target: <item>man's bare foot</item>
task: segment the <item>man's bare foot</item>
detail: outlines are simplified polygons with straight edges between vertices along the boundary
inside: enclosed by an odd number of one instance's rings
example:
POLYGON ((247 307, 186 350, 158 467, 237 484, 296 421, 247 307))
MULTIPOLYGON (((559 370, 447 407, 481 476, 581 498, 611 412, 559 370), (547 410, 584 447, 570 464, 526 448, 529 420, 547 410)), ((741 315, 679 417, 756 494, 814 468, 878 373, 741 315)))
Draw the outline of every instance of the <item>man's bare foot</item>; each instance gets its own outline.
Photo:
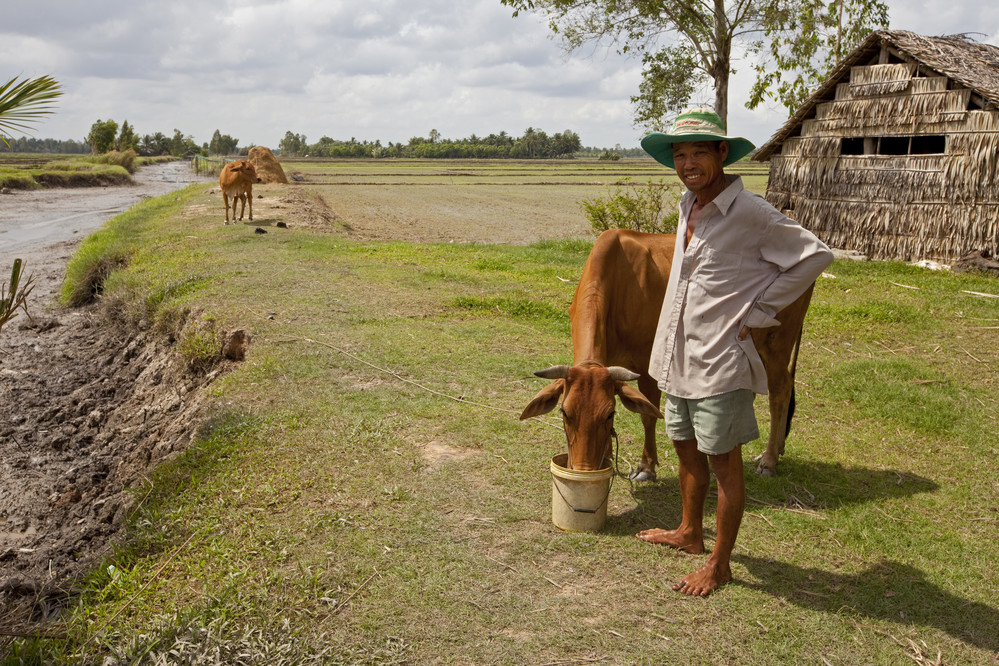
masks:
POLYGON ((701 554, 704 550, 703 539, 699 539, 688 534, 680 532, 680 530, 666 530, 659 528, 652 528, 638 533, 636 537, 640 539, 651 543, 664 545, 681 550, 691 554, 701 554))
POLYGON ((672 586, 673 590, 689 595, 705 597, 722 585, 730 581, 732 577, 730 568, 727 562, 723 565, 715 564, 710 559, 707 563, 672 586))

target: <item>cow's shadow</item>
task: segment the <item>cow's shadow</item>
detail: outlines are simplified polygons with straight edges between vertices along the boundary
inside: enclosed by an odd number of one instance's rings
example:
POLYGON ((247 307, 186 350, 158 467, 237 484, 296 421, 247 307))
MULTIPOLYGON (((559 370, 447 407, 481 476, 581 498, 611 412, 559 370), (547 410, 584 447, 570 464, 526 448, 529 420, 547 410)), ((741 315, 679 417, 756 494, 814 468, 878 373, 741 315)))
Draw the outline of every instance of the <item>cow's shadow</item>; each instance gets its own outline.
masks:
POLYGON ((255 217, 252 221, 247 218, 236 222, 244 226, 257 227, 278 227, 279 223, 283 223, 283 219, 276 217, 255 217))
MULTIPOLYGON (((879 500, 906 497, 935 490, 939 487, 934 481, 920 476, 889 470, 783 458, 780 462, 776 478, 761 478, 754 473, 756 464, 748 455, 745 459, 747 508, 769 506, 822 511, 830 507, 839 507, 879 500)), ((605 529, 612 534, 633 534, 640 529, 678 525, 681 515, 680 489, 674 472, 660 468, 659 481, 652 483, 630 484, 630 491, 635 503, 633 508, 613 516, 605 529)), ((620 469, 614 483, 629 487, 626 470, 620 469)), ((713 508, 714 483, 713 478, 708 509, 713 508)), ((712 518, 705 526, 706 533, 713 534, 712 518)), ((664 462, 675 463, 675 457, 671 457, 664 462)))
POLYGON ((805 568, 767 558, 754 557, 737 553, 732 556, 733 563, 744 565, 754 580, 748 581, 736 577, 732 584, 756 590, 804 608, 832 614, 849 611, 874 619, 901 624, 936 627, 957 639, 993 653, 999 652, 999 610, 984 604, 967 600, 927 580, 923 571, 901 563, 885 560, 856 573, 844 574, 813 568, 805 568), (794 581, 807 581, 808 589, 803 589, 800 583, 794 581))

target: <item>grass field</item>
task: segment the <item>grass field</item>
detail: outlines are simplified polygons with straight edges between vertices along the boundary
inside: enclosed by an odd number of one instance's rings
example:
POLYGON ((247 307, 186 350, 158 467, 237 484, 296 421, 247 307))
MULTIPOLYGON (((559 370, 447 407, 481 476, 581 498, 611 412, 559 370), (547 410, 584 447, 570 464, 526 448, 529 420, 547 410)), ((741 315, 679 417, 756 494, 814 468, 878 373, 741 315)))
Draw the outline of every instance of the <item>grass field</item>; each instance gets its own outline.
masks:
MULTIPOLYGON (((669 585, 707 559, 655 547, 633 538, 641 528, 676 525, 680 510, 674 455, 661 433, 659 481, 633 486, 626 475, 641 453, 639 418, 619 409, 620 450, 605 531, 589 534, 562 533, 550 523, 549 459, 566 445, 555 418, 518 422, 519 411, 544 384, 531 371, 571 360, 567 308, 592 241, 576 202, 628 177, 639 183, 664 173, 649 162, 529 164, 525 163, 288 162, 285 170, 306 176, 305 184, 261 187, 257 218, 270 233, 256 236, 248 225, 221 226, 221 204, 204 184, 146 203, 113 221, 80 249, 78 263, 107 253, 129 256, 128 266, 108 278, 104 298, 137 317, 162 321, 188 309, 207 326, 250 328, 255 338, 247 360, 211 386, 214 408, 187 454, 155 471, 121 549, 93 572, 65 621, 66 638, 18 640, 7 663, 235 663, 399 664, 774 663, 859 664, 996 664, 999 651, 999 466, 996 462, 999 299, 996 279, 933 272, 896 263, 835 262, 816 287, 798 367, 798 413, 777 478, 758 478, 749 459, 763 443, 747 445, 747 510, 733 560, 734 581, 705 600, 672 593, 669 585)), ((761 191, 766 175, 748 168, 749 187, 761 191)), ((708 548, 713 544, 714 499, 708 499, 708 548)), ((763 426, 765 400, 756 401, 763 426)))

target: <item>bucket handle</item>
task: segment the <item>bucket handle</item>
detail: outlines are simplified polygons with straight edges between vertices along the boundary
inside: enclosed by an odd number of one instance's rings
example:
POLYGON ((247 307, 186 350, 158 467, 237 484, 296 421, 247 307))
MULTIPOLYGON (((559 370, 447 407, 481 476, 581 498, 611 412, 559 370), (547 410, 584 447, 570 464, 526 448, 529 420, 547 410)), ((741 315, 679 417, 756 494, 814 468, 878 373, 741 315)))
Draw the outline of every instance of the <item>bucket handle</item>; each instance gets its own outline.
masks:
POLYGON ((565 497, 560 488, 552 472, 553 486, 562 498, 566 505, 570 507, 575 513, 593 514, 597 513, 607 502, 614 482, 614 476, 612 473, 607 492, 602 502, 594 509, 586 509, 574 507, 565 497))

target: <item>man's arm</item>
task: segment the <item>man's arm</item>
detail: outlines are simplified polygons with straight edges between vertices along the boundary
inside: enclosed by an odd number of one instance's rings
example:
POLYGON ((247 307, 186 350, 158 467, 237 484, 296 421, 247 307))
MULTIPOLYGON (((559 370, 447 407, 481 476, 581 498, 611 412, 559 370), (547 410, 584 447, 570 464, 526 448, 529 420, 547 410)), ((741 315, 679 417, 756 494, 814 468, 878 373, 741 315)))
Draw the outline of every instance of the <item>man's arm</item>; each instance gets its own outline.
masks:
POLYGON ((781 215, 765 236, 761 250, 762 258, 778 267, 780 273, 757 300, 750 312, 739 334, 739 340, 745 339, 752 328, 766 328, 780 325, 775 315, 795 301, 833 261, 832 251, 813 234, 796 223, 781 215))

